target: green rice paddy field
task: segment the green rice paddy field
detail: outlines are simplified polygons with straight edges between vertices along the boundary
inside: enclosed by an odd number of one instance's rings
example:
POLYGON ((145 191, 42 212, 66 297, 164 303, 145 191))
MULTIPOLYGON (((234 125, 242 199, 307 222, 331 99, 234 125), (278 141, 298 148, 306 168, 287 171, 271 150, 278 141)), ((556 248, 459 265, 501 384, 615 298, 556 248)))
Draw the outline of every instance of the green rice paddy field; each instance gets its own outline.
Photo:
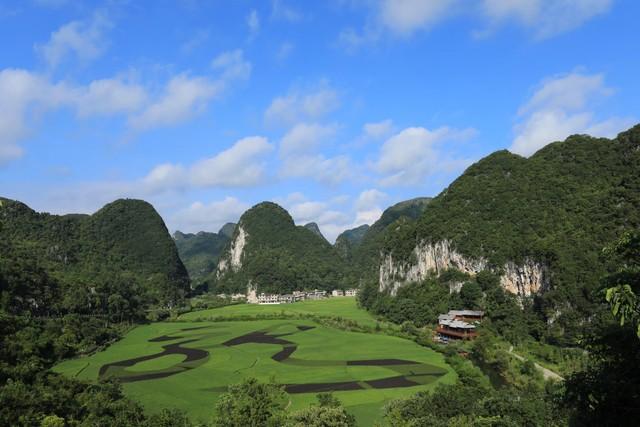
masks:
POLYGON ((453 383, 456 374, 446 365, 441 355, 407 340, 386 335, 349 332, 320 325, 309 320, 195 321, 207 316, 230 316, 289 311, 333 315, 375 324, 375 320, 367 313, 358 309, 353 298, 335 298, 277 306, 237 305, 183 315, 179 322, 162 322, 138 327, 104 351, 88 357, 66 361, 56 366, 55 370, 68 375, 90 380, 112 377, 120 378, 126 394, 141 402, 150 412, 165 407, 182 408, 194 418, 209 421, 217 397, 231 384, 239 382, 246 377, 255 377, 262 381, 275 381, 284 385, 291 398, 291 410, 302 408, 315 401, 315 395, 321 391, 332 391, 356 417, 360 425, 369 426, 380 417, 381 409, 386 401, 432 388, 438 383, 453 383))

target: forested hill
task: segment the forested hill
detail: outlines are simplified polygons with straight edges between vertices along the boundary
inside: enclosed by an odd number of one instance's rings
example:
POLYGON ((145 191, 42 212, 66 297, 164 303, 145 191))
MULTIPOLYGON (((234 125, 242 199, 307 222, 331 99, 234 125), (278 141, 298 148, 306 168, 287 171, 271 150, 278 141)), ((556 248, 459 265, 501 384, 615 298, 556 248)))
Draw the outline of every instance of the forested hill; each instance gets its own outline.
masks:
POLYGON ((222 252, 232 236, 236 224, 226 223, 218 233, 206 232, 199 232, 195 234, 189 233, 187 234, 177 231, 173 235, 180 257, 188 271, 192 281, 197 282, 209 276, 216 268, 220 256, 222 252))
POLYGON ((370 227, 367 223, 358 227, 351 229, 345 230, 338 236, 334 245, 338 251, 340 255, 346 259, 350 257, 354 249, 361 243, 363 238, 370 227))
POLYGON ((30 258, 37 260, 39 267, 65 288, 83 289, 93 293, 102 284, 109 286, 108 282, 123 281, 138 289, 130 291, 146 299, 145 303, 167 305, 173 305, 189 288, 189 277, 163 220, 149 203, 138 200, 118 200, 105 206, 92 215, 68 215, 60 216, 36 212, 21 202, 0 198, 0 240, 10 241, 15 253, 28 254, 30 258))
POLYGON ((259 291, 284 293, 299 289, 332 289, 345 287, 347 282, 346 265, 331 244, 306 227, 296 225, 287 211, 275 203, 263 202, 246 211, 241 217, 232 239, 220 261, 217 274, 212 283, 218 292, 245 292, 249 283, 258 287, 259 291))
POLYGON ((305 223, 304 227, 320 237, 326 240, 324 236, 321 232, 318 225, 314 222, 311 222, 306 224, 305 223))
POLYGON ((571 318, 573 309, 588 313, 590 296, 605 271, 600 250, 623 231, 640 226, 640 124, 611 140, 578 135, 548 145, 529 158, 520 157, 505 150, 494 153, 473 165, 428 205, 418 221, 400 226, 387 236, 384 251, 402 262, 411 262, 412 251, 419 242, 438 242, 447 239, 457 251, 468 257, 484 257, 496 268, 511 260, 519 263, 527 256, 551 267, 551 288, 543 297, 543 311, 553 321, 559 312, 571 318))
POLYGON ((378 220, 368 228, 363 226, 353 230, 348 230, 341 234, 336 241, 336 246, 340 254, 351 263, 356 277, 372 281, 377 275, 380 253, 383 247, 386 234, 391 225, 400 222, 411 222, 419 218, 432 199, 428 197, 420 197, 400 202, 386 209, 378 220))

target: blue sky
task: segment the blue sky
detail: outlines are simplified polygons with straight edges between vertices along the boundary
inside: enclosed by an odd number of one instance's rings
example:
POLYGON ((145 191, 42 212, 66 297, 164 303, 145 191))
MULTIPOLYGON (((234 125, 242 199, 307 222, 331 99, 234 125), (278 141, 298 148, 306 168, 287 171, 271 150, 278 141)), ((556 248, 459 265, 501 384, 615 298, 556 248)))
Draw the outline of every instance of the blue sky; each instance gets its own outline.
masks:
POLYGON ((203 1, 126 1, 5 0, 0 3, 0 195, 24 201, 35 209, 57 213, 92 212, 118 197, 142 198, 155 204, 171 231, 217 231, 226 221, 236 221, 245 209, 265 199, 284 205, 299 224, 315 220, 330 241, 342 230, 374 221, 386 206, 411 197, 436 195, 473 162, 496 150, 507 149, 527 157, 550 142, 578 132, 610 137, 640 120, 640 36, 637 30, 640 3, 629 0, 460 0, 203 1))

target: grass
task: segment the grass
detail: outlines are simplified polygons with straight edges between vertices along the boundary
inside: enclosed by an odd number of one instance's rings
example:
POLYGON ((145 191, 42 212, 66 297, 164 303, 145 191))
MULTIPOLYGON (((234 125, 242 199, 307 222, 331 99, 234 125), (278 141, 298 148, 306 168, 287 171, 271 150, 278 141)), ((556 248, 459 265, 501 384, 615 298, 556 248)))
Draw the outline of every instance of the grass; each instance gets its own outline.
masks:
POLYGON ((180 316, 179 320, 189 320, 204 319, 216 317, 234 317, 264 315, 293 314, 308 314, 326 316, 336 316, 355 321, 362 325, 369 326, 376 326, 376 319, 368 312, 357 307, 356 297, 337 297, 318 300, 303 301, 290 304, 269 305, 243 304, 190 312, 180 316))
MULTIPOLYGON (((349 381, 364 381, 397 376, 406 366, 355 366, 346 365, 345 361, 394 358, 419 362, 415 369, 442 371, 441 377, 422 377, 420 385, 405 388, 367 389, 334 393, 363 426, 371 425, 380 417, 382 406, 391 399, 408 396, 418 391, 432 389, 438 382, 453 383, 456 376, 440 354, 404 339, 385 335, 350 332, 320 325, 308 320, 264 320, 209 322, 205 321, 193 322, 190 318, 201 318, 203 311, 183 315, 180 321, 156 323, 137 327, 121 340, 104 351, 85 358, 66 361, 56 366, 55 371, 89 380, 98 380, 100 367, 105 364, 162 352, 164 346, 189 340, 183 347, 201 349, 209 352, 208 358, 192 364, 193 368, 168 377, 122 384, 126 393, 143 404, 147 410, 154 411, 164 407, 173 407, 185 410, 196 420, 209 421, 218 395, 229 385, 240 382, 245 377, 255 377, 262 381, 276 381, 283 384, 319 383, 349 381), (229 347, 221 345, 225 341, 258 330, 268 331, 272 334, 293 333, 280 337, 296 344, 298 349, 285 362, 272 361, 271 356, 282 349, 282 345, 249 343, 229 347), (170 340, 155 342, 148 341, 161 336, 175 337, 170 340), (313 326, 311 330, 299 331, 297 326, 313 326)), ((205 311, 240 316, 281 309, 346 317, 362 322, 376 322, 368 313, 359 311, 352 298, 337 298, 321 301, 313 301, 280 306, 263 306, 241 305, 205 311)), ((176 371, 184 359, 184 355, 167 355, 160 358, 149 360, 127 367, 118 367, 111 372, 118 375, 138 375, 142 373, 176 371)), ((290 394, 291 402, 290 410, 302 409, 315 401, 315 393, 290 394)))

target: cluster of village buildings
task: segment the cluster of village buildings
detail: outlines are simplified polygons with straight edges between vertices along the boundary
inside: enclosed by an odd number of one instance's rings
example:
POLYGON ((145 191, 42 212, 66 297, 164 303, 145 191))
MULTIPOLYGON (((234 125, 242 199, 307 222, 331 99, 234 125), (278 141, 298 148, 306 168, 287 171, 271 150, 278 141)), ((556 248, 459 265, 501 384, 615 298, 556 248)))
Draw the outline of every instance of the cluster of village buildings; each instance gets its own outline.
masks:
MULTIPOLYGON (((468 340, 475 339, 478 335, 477 326, 482 320, 485 312, 476 310, 450 310, 448 313, 439 315, 438 320, 438 325, 434 333, 434 341, 447 344, 450 340, 468 340)), ((257 293, 255 289, 251 289, 247 294, 234 294, 229 296, 233 301, 241 300, 245 300, 249 303, 256 304, 284 304, 307 300, 317 300, 332 297, 350 297, 357 296, 358 289, 337 290, 329 292, 322 290, 300 291, 295 291, 290 294, 281 294, 257 293)), ((220 297, 228 297, 224 293, 220 297)))
POLYGON ((484 312, 475 310, 450 310, 447 314, 443 314, 438 317, 438 326, 435 331, 434 336, 435 341, 443 343, 447 343, 451 340, 463 339, 470 340, 475 338, 479 335, 476 330, 477 324, 484 318, 484 312))
POLYGON ((307 300, 314 300, 323 299, 329 297, 356 296, 358 291, 357 289, 339 290, 333 290, 330 294, 326 291, 317 289, 310 291, 295 291, 290 294, 272 294, 262 293, 258 294, 255 290, 250 290, 246 298, 248 303, 259 304, 284 304, 307 300))

